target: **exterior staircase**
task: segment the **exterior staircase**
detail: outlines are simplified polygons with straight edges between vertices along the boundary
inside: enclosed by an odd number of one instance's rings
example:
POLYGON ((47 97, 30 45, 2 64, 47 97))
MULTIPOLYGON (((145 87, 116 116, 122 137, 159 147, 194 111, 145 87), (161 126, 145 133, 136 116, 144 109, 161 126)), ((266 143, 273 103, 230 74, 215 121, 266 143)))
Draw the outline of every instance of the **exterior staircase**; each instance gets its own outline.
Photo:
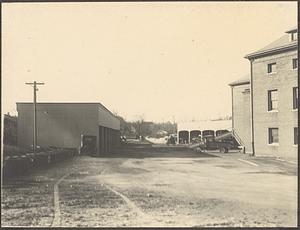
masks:
POLYGON ((245 145, 244 143, 238 134, 235 130, 236 129, 232 129, 232 131, 230 132, 232 136, 233 136, 239 145, 241 150, 242 150, 244 154, 245 152, 245 145))

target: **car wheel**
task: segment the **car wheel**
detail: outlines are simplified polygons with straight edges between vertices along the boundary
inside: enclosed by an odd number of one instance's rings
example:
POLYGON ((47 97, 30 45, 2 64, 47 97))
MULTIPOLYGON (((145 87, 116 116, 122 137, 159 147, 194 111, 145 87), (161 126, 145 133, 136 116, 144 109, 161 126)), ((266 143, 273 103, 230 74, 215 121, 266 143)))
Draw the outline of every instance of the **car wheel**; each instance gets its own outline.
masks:
POLYGON ((225 153, 225 151, 226 151, 224 147, 221 147, 220 149, 220 153, 225 153))

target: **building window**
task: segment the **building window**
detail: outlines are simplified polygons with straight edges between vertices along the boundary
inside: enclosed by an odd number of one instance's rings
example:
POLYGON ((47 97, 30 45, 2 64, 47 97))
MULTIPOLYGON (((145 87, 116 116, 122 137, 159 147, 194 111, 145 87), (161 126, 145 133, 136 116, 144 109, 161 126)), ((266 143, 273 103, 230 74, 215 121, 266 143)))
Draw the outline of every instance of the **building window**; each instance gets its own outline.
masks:
POLYGON ((268 111, 277 110, 278 110, 278 91, 276 90, 269 90, 268 93, 268 111))
POLYGON ((268 64, 267 68, 268 66, 268 73, 276 73, 276 63, 271 63, 269 64, 268 64))
POLYGON ((298 145, 298 127, 294 127, 294 145, 298 145))
POLYGON ((279 141, 278 128, 269 128, 269 144, 279 143, 279 141))
POLYGON ((298 67, 298 59, 296 58, 292 60, 293 68, 293 69, 297 69, 298 67))
POLYGON ((297 32, 293 32, 292 34, 291 32, 291 41, 296 41, 297 39, 297 32))
POLYGON ((298 102, 299 104, 298 98, 299 94, 298 96, 298 87, 293 87, 293 109, 298 109, 298 102))
POLYGON ((248 88, 247 88, 241 93, 245 94, 249 94, 250 93, 250 89, 248 88))

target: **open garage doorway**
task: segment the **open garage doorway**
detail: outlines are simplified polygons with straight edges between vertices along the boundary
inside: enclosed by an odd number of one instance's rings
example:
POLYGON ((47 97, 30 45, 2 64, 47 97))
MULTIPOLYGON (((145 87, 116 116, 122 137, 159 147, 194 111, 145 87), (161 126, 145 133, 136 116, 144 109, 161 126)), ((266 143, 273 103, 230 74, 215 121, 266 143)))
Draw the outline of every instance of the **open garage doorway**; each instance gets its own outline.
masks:
POLYGON ((189 143, 189 132, 185 130, 181 130, 183 131, 179 131, 178 138, 180 144, 185 144, 189 143))
POLYGON ((104 155, 108 153, 111 153, 117 150, 120 146, 120 131, 118 130, 113 129, 101 126, 99 126, 99 147, 98 154, 101 155, 101 154, 104 155))
POLYGON ((106 153, 106 146, 105 135, 106 137, 105 131, 105 127, 101 126, 99 126, 99 153, 102 154, 106 153))
POLYGON ((209 136, 214 137, 215 133, 214 130, 203 130, 202 132, 202 136, 205 137, 209 136))
POLYGON ((201 131, 199 130, 193 130, 191 131, 190 132, 190 142, 193 142, 194 139, 199 137, 201 135, 201 131))
POLYGON ((96 154, 96 148, 97 150, 96 143, 96 136, 88 135, 83 135, 81 136, 82 140, 82 146, 80 152, 82 154, 89 155, 91 156, 96 154))
POLYGON ((216 136, 218 136, 222 135, 226 133, 230 133, 229 132, 228 130, 218 130, 215 132, 216 136))

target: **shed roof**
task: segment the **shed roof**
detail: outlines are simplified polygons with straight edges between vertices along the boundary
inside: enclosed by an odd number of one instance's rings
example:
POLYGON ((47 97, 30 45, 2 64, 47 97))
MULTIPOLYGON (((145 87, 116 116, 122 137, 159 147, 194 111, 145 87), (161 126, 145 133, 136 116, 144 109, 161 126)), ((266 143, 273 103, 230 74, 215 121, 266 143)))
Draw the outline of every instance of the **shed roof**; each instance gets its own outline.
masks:
MULTIPOLYGON (((64 105, 73 104, 78 104, 83 105, 81 104, 92 105, 97 105, 99 106, 110 113, 112 115, 116 117, 113 113, 102 104, 98 102, 38 102, 37 105, 39 104, 42 105, 62 105, 66 104, 64 105)), ((31 102, 18 102, 15 104, 34 104, 31 102)))
POLYGON ((286 31, 286 33, 289 33, 297 31, 297 27, 295 27, 297 26, 293 27, 286 31))
POLYGON ((244 76, 244 77, 230 83, 229 82, 229 86, 235 86, 239 85, 250 84, 250 77, 251 76, 248 75, 244 76))
POLYGON ((178 132, 186 130, 186 131, 199 130, 201 131, 206 130, 222 130, 226 129, 227 130, 231 130, 232 128, 232 121, 230 120, 204 120, 206 121, 202 121, 188 122, 178 123, 178 132))

